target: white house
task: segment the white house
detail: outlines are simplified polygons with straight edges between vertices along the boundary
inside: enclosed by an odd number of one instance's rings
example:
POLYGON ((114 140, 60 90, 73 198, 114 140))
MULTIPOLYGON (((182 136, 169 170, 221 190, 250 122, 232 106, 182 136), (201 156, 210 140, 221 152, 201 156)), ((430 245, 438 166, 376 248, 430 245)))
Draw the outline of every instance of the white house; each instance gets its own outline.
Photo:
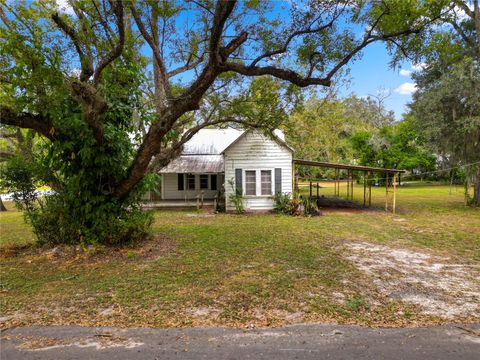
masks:
POLYGON ((293 149, 285 142, 283 132, 276 130, 268 136, 257 130, 250 130, 244 131, 228 128, 230 129, 202 129, 187 142, 181 155, 172 161, 164 168, 160 170, 162 179, 161 198, 165 200, 178 200, 191 201, 200 195, 206 200, 215 198, 220 199, 224 198, 227 211, 235 210, 234 206, 229 200, 230 195, 238 191, 243 195, 245 210, 268 210, 273 208, 273 195, 278 192, 287 193, 292 193, 292 171, 293 149))

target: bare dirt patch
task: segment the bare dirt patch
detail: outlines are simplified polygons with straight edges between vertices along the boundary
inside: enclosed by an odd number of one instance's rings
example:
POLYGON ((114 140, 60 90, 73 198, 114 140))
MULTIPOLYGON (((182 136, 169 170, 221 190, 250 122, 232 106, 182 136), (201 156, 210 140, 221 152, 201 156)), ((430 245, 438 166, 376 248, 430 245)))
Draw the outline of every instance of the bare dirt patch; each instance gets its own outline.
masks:
POLYGON ((474 319, 480 318, 480 264, 469 264, 453 263, 452 259, 414 250, 394 248, 387 246, 364 242, 346 243, 346 247, 350 250, 347 259, 353 262, 357 268, 373 279, 374 284, 382 294, 390 298, 407 302, 418 306, 424 314, 437 316, 449 320, 474 319))
POLYGON ((155 260, 161 257, 172 253, 176 250, 177 244, 175 240, 163 235, 156 235, 128 246, 87 246, 87 247, 68 245, 62 245, 54 247, 42 247, 28 246, 4 248, 0 249, 0 258, 8 258, 18 256, 26 256, 27 262, 30 262, 44 258, 48 260, 53 264, 67 262, 71 264, 90 263, 102 263, 117 260, 137 262, 138 261, 155 260))

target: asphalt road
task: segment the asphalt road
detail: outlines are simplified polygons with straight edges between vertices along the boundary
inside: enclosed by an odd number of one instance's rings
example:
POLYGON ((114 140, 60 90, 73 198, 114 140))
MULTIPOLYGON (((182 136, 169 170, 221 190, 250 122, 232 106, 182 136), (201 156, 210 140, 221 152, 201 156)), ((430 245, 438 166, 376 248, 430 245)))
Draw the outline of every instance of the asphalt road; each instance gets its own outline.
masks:
POLYGON ((480 359, 480 325, 457 326, 453 325, 421 328, 375 329, 352 326, 317 325, 302 325, 271 329, 254 329, 248 330, 216 328, 168 329, 137 329, 91 328, 70 326, 64 327, 39 327, 17 328, 2 331, 0 360, 15 359, 151 359, 279 359, 420 359, 424 360, 435 359, 480 359))

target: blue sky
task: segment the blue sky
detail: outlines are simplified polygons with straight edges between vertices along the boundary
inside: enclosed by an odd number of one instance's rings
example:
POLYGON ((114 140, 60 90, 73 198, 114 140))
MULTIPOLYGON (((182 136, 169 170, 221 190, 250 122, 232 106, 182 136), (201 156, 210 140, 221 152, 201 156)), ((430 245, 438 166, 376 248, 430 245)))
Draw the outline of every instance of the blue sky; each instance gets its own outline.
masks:
POLYGON ((390 90, 390 95, 385 101, 386 109, 394 111, 397 119, 401 118, 402 113, 406 111, 406 105, 411 99, 411 95, 414 90, 414 83, 410 77, 410 73, 414 70, 411 63, 406 62, 402 63, 400 69, 392 69, 388 66, 391 59, 383 43, 375 43, 370 45, 364 50, 363 57, 350 65, 351 73, 351 81, 349 87, 342 87, 340 91, 340 96, 346 96, 353 92, 359 96, 367 96, 370 94, 376 94, 380 89, 390 90))

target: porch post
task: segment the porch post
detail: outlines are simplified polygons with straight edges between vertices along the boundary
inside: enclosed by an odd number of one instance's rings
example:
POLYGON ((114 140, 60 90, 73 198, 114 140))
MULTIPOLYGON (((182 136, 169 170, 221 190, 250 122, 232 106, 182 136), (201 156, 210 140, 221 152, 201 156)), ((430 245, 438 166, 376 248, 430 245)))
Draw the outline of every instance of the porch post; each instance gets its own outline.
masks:
POLYGON ((386 175, 386 184, 385 186, 386 190, 385 207, 385 211, 388 211, 388 192, 389 180, 389 176, 387 172, 386 175))
POLYGON ((350 182, 351 187, 350 196, 351 194, 351 198, 352 202, 354 198, 353 197, 354 180, 353 171, 352 169, 350 173, 351 175, 351 184, 350 182))
POLYGON ((394 173, 393 184, 393 200, 392 211, 394 215, 396 211, 396 187, 397 173, 394 173))
POLYGON ((350 172, 351 171, 347 170, 347 177, 346 175, 347 181, 347 200, 349 200, 350 196, 350 172))
POLYGON ((368 179, 369 193, 369 207, 371 207, 371 191, 372 181, 372 177, 371 179, 372 172, 370 171, 368 175, 368 179))
POLYGON ((363 205, 365 208, 366 204, 366 185, 367 177, 367 173, 364 171, 363 177, 364 183, 363 205))

